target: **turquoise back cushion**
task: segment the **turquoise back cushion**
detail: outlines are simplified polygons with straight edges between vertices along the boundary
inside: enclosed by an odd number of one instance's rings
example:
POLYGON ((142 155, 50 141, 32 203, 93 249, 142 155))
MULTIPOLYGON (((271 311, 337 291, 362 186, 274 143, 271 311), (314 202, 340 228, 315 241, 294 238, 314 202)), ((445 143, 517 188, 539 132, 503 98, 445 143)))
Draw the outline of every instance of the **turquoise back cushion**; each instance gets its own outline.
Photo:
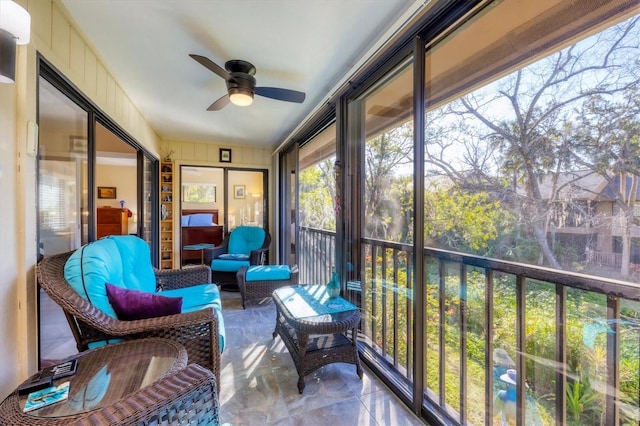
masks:
POLYGON ((110 283, 123 288, 151 292, 155 292, 155 276, 151 264, 149 247, 144 240, 134 236, 110 236, 88 244, 82 247, 72 254, 65 264, 64 273, 65 278, 72 288, 82 297, 109 316, 118 318, 108 299, 105 284, 110 283))
POLYGON ((123 288, 148 292, 156 292, 156 279, 151 262, 150 249, 146 241, 136 236, 126 235, 124 236, 111 236, 107 237, 115 242, 121 257, 123 266, 123 288))
POLYGON ((236 228, 231 232, 228 247, 228 253, 236 253, 249 255, 252 251, 261 248, 264 242, 265 236, 265 232, 262 228, 254 226, 241 226, 236 228))

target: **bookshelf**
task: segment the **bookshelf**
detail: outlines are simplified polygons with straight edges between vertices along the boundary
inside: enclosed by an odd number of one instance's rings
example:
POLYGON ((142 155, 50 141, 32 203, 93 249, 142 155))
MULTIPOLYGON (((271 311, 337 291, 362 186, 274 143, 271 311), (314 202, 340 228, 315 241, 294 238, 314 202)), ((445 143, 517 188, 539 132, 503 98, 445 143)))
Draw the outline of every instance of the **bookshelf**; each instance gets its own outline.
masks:
POLYGON ((174 181, 173 176, 174 166, 172 162, 165 162, 161 162, 160 183, 160 205, 161 209, 160 214, 160 237, 161 235, 160 266, 162 270, 174 268, 173 231, 174 227, 173 214, 173 187, 174 181))

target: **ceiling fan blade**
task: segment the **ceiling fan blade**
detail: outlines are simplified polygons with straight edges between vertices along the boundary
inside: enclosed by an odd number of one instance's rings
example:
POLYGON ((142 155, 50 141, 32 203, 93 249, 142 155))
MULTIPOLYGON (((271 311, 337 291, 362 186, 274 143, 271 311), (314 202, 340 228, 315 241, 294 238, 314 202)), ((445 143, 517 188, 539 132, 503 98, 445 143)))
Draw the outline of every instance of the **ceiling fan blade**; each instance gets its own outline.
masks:
POLYGON ((226 94, 217 100, 206 109, 209 111, 216 111, 220 110, 226 106, 230 101, 229 96, 230 95, 226 94))
POLYGON ((256 87, 255 94, 265 97, 288 102, 302 103, 305 99, 305 93, 293 90, 279 88, 269 87, 256 87))
POLYGON ((209 59, 203 56, 194 54, 189 54, 190 58, 191 57, 211 71, 221 77, 226 81, 235 81, 235 80, 228 71, 218 65, 209 59))

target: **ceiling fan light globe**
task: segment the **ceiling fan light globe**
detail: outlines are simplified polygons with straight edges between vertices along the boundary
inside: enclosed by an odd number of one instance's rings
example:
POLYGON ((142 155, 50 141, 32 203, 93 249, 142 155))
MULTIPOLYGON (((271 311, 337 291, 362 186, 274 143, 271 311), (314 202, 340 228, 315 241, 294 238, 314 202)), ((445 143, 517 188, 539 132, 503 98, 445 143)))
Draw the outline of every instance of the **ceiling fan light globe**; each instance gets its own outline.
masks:
POLYGON ((243 92, 235 92, 229 94, 230 101, 235 105, 240 106, 247 106, 251 105, 253 101, 253 97, 252 94, 243 92))

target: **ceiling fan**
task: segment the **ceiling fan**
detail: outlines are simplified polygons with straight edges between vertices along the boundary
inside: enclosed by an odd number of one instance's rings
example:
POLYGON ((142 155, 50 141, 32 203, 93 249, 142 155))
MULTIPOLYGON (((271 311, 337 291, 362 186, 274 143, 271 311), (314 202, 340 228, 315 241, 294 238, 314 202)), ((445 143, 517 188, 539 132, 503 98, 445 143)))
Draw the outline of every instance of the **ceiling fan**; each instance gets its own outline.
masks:
POLYGON ((273 99, 289 102, 302 103, 305 98, 305 93, 293 90, 273 87, 256 87, 256 81, 254 76, 256 72, 255 66, 248 62, 243 60, 230 60, 225 63, 225 67, 223 68, 204 56, 193 54, 189 54, 192 58, 225 80, 227 87, 228 93, 217 100, 206 109, 210 111, 217 111, 223 108, 230 102, 239 106, 247 106, 252 104, 254 94, 273 99))

